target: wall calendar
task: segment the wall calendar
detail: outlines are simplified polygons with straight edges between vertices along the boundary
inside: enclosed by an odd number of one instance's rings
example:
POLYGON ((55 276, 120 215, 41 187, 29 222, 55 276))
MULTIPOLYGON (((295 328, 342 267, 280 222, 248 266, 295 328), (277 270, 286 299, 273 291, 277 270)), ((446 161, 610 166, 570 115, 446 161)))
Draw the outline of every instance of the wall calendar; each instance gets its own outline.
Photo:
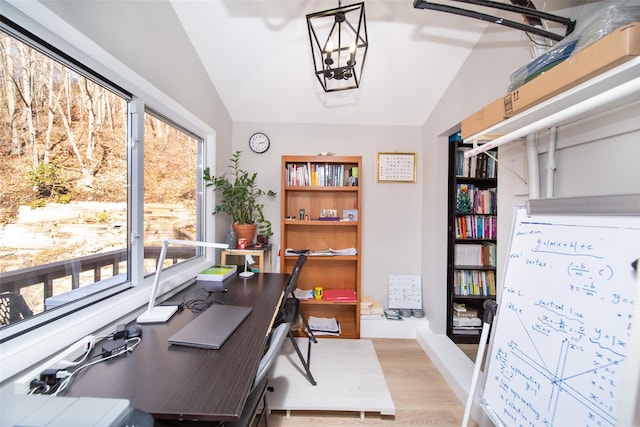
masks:
POLYGON ((383 152, 381 153, 377 153, 377 182, 416 182, 416 153, 401 153, 383 152))

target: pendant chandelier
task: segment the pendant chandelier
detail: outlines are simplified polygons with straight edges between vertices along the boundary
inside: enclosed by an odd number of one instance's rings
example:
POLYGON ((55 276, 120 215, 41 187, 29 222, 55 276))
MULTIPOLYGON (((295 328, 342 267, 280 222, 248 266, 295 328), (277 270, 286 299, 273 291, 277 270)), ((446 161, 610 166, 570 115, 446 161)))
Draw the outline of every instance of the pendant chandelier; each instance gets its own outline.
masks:
POLYGON ((314 66, 315 74, 325 92, 331 92, 359 88, 360 81, 368 47, 368 40, 364 7, 364 3, 359 3, 342 7, 339 1, 339 8, 313 13, 306 16, 314 66))

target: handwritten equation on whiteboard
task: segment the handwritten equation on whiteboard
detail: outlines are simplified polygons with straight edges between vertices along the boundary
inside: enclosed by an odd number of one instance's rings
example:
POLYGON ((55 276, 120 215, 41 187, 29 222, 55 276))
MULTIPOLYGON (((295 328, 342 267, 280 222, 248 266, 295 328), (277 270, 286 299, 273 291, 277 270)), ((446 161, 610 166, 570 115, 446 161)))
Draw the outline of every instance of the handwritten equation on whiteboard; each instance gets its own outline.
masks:
POLYGON ((404 309, 422 309, 421 286, 421 277, 418 275, 403 275, 389 274, 389 308, 404 309))
POLYGON ((626 356, 630 339, 637 284, 631 263, 637 258, 640 251, 640 218, 618 217, 574 217, 560 216, 528 217, 524 209, 517 211, 497 317, 481 403, 506 426, 616 426, 623 376, 628 362, 626 356))

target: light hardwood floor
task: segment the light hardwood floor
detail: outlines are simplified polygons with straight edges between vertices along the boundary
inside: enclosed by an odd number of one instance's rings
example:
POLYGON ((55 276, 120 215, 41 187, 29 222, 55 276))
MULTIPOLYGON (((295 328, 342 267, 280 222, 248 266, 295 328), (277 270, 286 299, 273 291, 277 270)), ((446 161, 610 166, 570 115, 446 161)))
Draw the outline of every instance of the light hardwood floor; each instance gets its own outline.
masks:
MULTIPOLYGON (((326 426, 340 426, 363 425, 367 426, 410 425, 460 426, 464 412, 464 407, 420 346, 417 341, 409 339, 372 339, 373 343, 397 412, 394 417, 382 416, 378 413, 367 413, 364 421, 360 421, 359 413, 292 412, 289 418, 283 411, 272 411, 270 418, 270 427, 299 426, 309 427, 326 426)), ((475 356, 472 347, 464 350, 473 360, 475 356)), ((476 426, 472 421, 471 426, 476 426)))

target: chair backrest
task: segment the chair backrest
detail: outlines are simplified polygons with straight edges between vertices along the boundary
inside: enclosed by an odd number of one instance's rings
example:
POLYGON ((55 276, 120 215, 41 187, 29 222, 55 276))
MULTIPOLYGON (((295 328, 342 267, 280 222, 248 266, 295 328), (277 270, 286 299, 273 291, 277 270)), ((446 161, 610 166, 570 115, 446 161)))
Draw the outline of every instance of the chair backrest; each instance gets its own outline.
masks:
POLYGON ((294 297, 293 293, 297 287, 297 282, 302 268, 307 259, 307 254, 300 254, 296 263, 289 278, 289 280, 285 292, 286 296, 290 295, 294 297))
POLYGON ((22 320, 33 315, 32 311, 26 303, 21 295, 9 292, 0 293, 0 325, 8 325, 17 321, 22 320))
POLYGON ((289 324, 285 323, 282 323, 274 329, 271 334, 268 351, 263 356, 259 364, 255 379, 254 380, 254 386, 262 381, 271 367, 281 348, 289 332, 289 324))

